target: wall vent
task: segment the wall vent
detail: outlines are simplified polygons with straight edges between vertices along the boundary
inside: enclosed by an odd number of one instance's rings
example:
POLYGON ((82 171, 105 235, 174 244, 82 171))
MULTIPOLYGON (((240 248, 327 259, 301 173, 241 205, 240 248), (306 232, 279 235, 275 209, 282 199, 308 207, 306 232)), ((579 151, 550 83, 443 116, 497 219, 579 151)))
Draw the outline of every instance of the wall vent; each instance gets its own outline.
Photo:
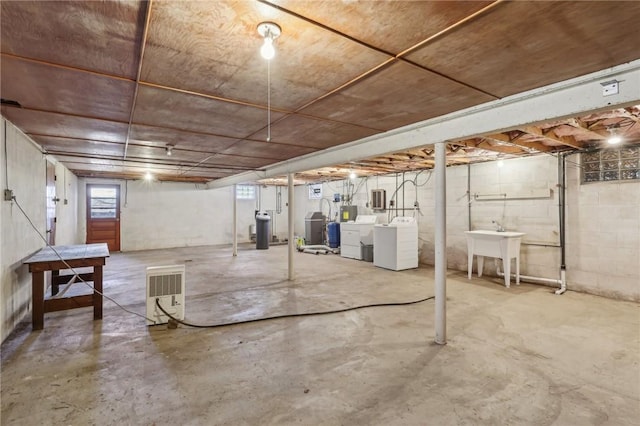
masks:
POLYGON ((169 318, 156 306, 156 299, 158 299, 162 307, 170 314, 176 318, 184 320, 185 285, 185 265, 170 265, 172 266, 148 267, 147 269, 146 290, 147 310, 147 325, 155 325, 168 323, 169 318))

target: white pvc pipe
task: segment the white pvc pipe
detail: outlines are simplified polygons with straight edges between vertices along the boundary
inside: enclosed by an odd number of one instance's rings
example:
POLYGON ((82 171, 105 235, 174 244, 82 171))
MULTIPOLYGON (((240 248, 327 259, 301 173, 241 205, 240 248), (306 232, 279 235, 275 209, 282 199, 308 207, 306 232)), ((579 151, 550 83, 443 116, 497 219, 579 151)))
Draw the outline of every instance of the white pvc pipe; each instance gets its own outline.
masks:
POLYGON ((442 345, 446 344, 446 271, 447 267, 446 246, 446 142, 435 143, 435 342, 442 345))
POLYGON ((288 280, 294 280, 294 269, 293 260, 295 251, 294 230, 294 176, 292 173, 288 173, 288 280))
MULTIPOLYGON (((562 285, 563 281, 562 279, 555 279, 539 277, 520 275, 520 281, 528 281, 546 283, 562 285)), ((496 267, 496 274, 500 277, 504 277, 504 272, 501 271, 497 258, 495 263, 496 267)), ((516 274, 510 274, 510 277, 516 279, 516 274)), ((561 275, 564 275, 564 271, 561 271, 561 275)), ((566 282, 564 286, 566 289, 566 282)))
POLYGON ((561 285, 560 289, 556 290, 555 293, 557 295, 561 295, 566 292, 567 288, 566 287, 566 271, 565 269, 561 269, 561 285))
MULTIPOLYGON (((528 276, 524 275, 520 275, 520 280, 523 281, 539 282, 544 283, 556 284, 560 285, 561 284, 561 280, 557 279, 553 279, 540 277, 528 276)), ((497 270, 497 275, 500 277, 504 277, 504 272, 498 271, 497 270)), ((516 278, 516 274, 510 274, 510 277, 514 279, 516 278)))
POLYGON ((323 249, 310 249, 306 248, 308 249, 303 249, 303 253, 316 254, 328 254, 328 251, 323 249))
POLYGON ((237 246, 238 242, 237 235, 237 186, 238 185, 234 184, 233 189, 233 256, 237 256, 237 246))
POLYGON ((303 250, 303 251, 307 249, 314 250, 322 250, 333 253, 335 253, 339 250, 337 248, 335 249, 330 247, 326 245, 303 245, 299 247, 299 250, 303 250))

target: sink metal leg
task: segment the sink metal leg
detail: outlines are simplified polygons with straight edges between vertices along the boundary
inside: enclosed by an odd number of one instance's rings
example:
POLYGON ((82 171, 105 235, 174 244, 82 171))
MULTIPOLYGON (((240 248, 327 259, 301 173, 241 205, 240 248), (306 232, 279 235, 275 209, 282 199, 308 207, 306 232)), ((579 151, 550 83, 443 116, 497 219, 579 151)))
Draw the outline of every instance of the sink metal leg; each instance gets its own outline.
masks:
POLYGON ((484 258, 484 256, 477 256, 478 270, 478 277, 481 277, 483 272, 484 258))
POLYGON ((508 288, 510 287, 510 279, 511 263, 510 259, 506 258, 503 258, 502 261, 503 261, 504 273, 505 287, 508 288))

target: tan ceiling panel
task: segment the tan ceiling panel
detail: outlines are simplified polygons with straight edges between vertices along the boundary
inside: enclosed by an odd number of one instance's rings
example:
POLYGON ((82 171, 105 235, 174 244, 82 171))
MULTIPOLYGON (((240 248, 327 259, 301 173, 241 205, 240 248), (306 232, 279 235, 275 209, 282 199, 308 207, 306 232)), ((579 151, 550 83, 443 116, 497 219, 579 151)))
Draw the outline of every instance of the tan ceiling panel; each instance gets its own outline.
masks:
POLYGON ((276 56, 271 62, 272 105, 291 111, 328 91, 337 87, 386 60, 388 56, 259 2, 219 1, 191 2, 161 1, 153 2, 148 41, 143 63, 142 80, 150 82, 265 105, 267 101, 267 62, 259 54, 263 39, 257 32, 257 25, 263 21, 274 21, 282 27, 282 34, 275 42, 276 56))
POLYGON ((53 1, 49 2, 33 1, 1 1, 1 45, 2 52, 58 64, 136 79, 136 75, 145 9, 143 2, 131 1, 53 1))
POLYGON ((237 143, 228 149, 221 152, 223 154, 231 154, 265 158, 279 160, 283 160, 288 159, 317 151, 317 149, 276 143, 272 142, 261 142, 244 140, 237 143))
MULTIPOLYGON (((122 168, 118 171, 108 171, 86 170, 79 168, 71 168, 74 174, 81 177, 86 177, 106 179, 142 180, 145 173, 137 169, 133 170, 122 168)), ((161 173, 154 175, 154 181, 165 181, 189 183, 200 184, 205 183, 213 179, 227 176, 217 173, 213 173, 214 176, 198 177, 200 176, 192 176, 188 174, 161 173)), ((149 183, 150 188, 154 183, 149 183)))
POLYGON ((206 182, 212 180, 221 178, 232 175, 237 173, 237 170, 230 170, 226 171, 222 169, 202 170, 204 169, 194 169, 187 172, 182 172, 179 176, 185 179, 197 179, 202 182, 206 182))
POLYGON ((46 136, 37 136, 31 136, 35 141, 48 151, 69 154, 78 154, 100 156, 108 156, 119 157, 123 155, 124 147, 124 143, 96 141, 70 138, 66 138, 46 136))
POLYGON ((502 97, 589 73, 638 58, 638 23, 640 19, 640 2, 523 2, 504 2, 491 11, 454 31, 449 36, 438 39, 408 56, 410 60, 495 95, 502 97))
POLYGON ((86 170, 90 170, 112 172, 122 171, 139 173, 142 178, 147 171, 154 173, 161 173, 178 175, 183 172, 186 168, 177 164, 165 163, 155 162, 157 163, 150 163, 143 161, 126 160, 128 161, 107 158, 101 159, 91 158, 79 156, 63 155, 56 155, 56 158, 69 165, 72 170, 77 168, 86 170))
MULTIPOLYGON (((352 141, 378 133, 376 130, 341 123, 310 118, 298 115, 291 115, 281 121, 271 126, 271 141, 279 143, 296 145, 306 147, 322 149, 352 141)), ((252 139, 262 140, 266 140, 267 134, 266 128, 251 136, 252 139)))
POLYGON ((388 130, 493 100, 490 96, 454 82, 438 75, 403 62, 397 62, 367 78, 302 110, 303 113, 335 120, 388 130))
POLYGON ((232 155, 220 154, 212 155, 206 162, 207 165, 214 165, 223 168, 235 168, 245 170, 257 169, 267 165, 273 163, 273 160, 262 158, 232 155))
POLYGON ((111 142, 125 142, 127 131, 127 124, 116 122, 37 111, 15 108, 2 107, 2 114, 26 133, 32 135, 38 135, 53 136, 111 142))
MULTIPOLYGON (((134 117, 134 123, 168 127, 183 130, 207 133, 235 138, 241 138, 253 133, 267 124, 267 110, 226 102, 211 99, 200 96, 146 86, 140 86, 134 117)), ((282 114, 271 112, 272 120, 278 119, 282 114)))
POLYGON ((3 56, 0 74, 2 98, 19 102, 23 107, 40 109, 55 112, 75 114, 118 121, 128 121, 131 109, 135 84, 130 81, 106 77, 91 73, 82 72, 64 68, 48 66, 40 63, 23 60, 8 56, 3 56))
POLYGON ((335 0, 323 1, 276 0, 270 2, 317 22, 325 25, 356 39, 395 55, 409 48, 452 25, 488 5, 492 1, 400 1, 396 2, 368 1, 353 2, 349 1, 337 2, 335 0))
POLYGON ((140 125, 133 125, 130 137, 130 143, 142 145, 165 147, 171 145, 177 148, 182 149, 211 153, 221 152, 236 143, 239 139, 222 137, 205 134, 189 132, 165 128, 140 125))
POLYGON ((201 152, 178 149, 172 149, 172 155, 167 155, 167 150, 163 147, 157 147, 134 145, 128 145, 127 158, 132 160, 139 159, 155 159, 162 162, 181 164, 181 165, 188 164, 197 164, 211 154, 201 152))
POLYGON ((56 155, 56 159, 70 165, 79 164, 85 165, 88 167, 96 167, 96 171, 99 166, 106 166, 107 169, 113 169, 117 167, 121 167, 126 163, 120 160, 98 158, 94 158, 81 156, 59 154, 56 155))

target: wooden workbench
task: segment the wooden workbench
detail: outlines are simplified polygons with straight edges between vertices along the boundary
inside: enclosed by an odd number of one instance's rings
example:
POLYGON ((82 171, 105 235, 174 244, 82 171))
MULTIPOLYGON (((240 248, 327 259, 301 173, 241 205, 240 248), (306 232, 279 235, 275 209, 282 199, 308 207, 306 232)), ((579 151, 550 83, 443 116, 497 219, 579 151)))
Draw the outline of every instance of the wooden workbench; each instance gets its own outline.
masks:
POLYGON ((44 329, 44 313, 90 306, 94 307, 94 320, 102 319, 102 297, 103 281, 103 268, 109 255, 109 251, 106 243, 76 245, 45 247, 23 262, 29 265, 29 270, 32 274, 32 322, 33 330, 44 329), (44 277, 46 271, 52 271, 52 295, 58 294, 58 285, 68 283, 79 278, 87 282, 93 282, 94 294, 76 296, 44 299, 45 282, 44 277), (74 275, 59 275, 60 270, 70 269, 69 267, 75 268, 92 267, 93 272, 74 275))

